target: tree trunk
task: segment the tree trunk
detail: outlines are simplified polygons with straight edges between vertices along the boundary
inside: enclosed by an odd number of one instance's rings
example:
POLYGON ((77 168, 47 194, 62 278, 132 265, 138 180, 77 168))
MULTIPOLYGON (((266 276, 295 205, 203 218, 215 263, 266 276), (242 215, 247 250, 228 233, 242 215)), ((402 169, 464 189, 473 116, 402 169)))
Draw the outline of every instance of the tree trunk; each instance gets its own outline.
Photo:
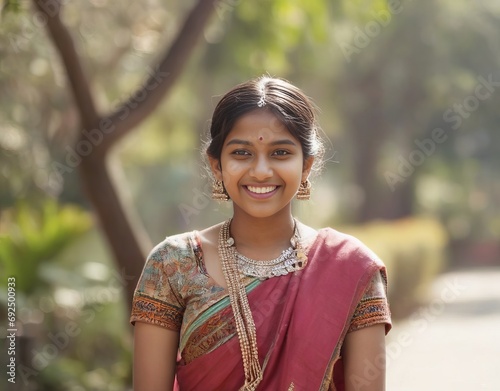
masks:
POLYGON ((147 248, 151 249, 151 244, 139 219, 133 219, 132 205, 120 196, 119 189, 112 181, 112 174, 107 163, 107 154, 113 146, 151 114, 171 89, 184 67, 215 7, 216 0, 199 0, 190 12, 176 38, 158 65, 154 67, 146 83, 142 86, 114 112, 102 116, 98 115, 86 75, 70 34, 60 18, 62 5, 58 3, 39 0, 32 0, 36 8, 47 16, 47 28, 50 37, 62 60, 80 116, 82 129, 75 145, 91 151, 83 156, 79 169, 86 194, 96 213, 102 229, 110 245, 118 270, 120 283, 123 287, 127 302, 130 308, 132 296, 143 266, 147 248))
POLYGON ((115 259, 119 276, 118 281, 120 288, 123 288, 128 304, 130 305, 135 287, 143 267, 143 262, 148 251, 151 247, 150 239, 146 233, 140 220, 134 217, 130 208, 131 203, 123 200, 119 193, 119 186, 113 183, 110 167, 105 160, 95 158, 85 160, 80 166, 80 174, 86 196, 93 206, 100 222, 101 229, 103 230, 115 259))
MULTIPOLYGON (((408 216, 413 212, 415 173, 408 177, 393 190, 379 171, 378 166, 381 156, 381 150, 388 138, 395 134, 396 129, 404 129, 409 149, 413 148, 413 137, 419 134, 418 126, 406 115, 401 119, 395 119, 393 114, 388 116, 387 112, 393 112, 398 109, 390 106, 392 100, 383 94, 388 93, 383 84, 384 74, 387 68, 386 63, 391 57, 391 46, 386 44, 378 52, 384 56, 366 71, 361 67, 351 67, 346 72, 347 76, 341 82, 341 89, 344 93, 342 104, 344 108, 348 128, 347 132, 353 143, 355 153, 353 157, 353 175, 356 183, 362 190, 364 195, 362 203, 355 216, 355 222, 364 222, 376 219, 396 219, 408 216)), ((405 62, 407 73, 404 86, 395 90, 391 93, 397 94, 396 104, 402 108, 410 107, 417 108, 425 101, 425 94, 419 78, 420 72, 411 55, 405 62)))
POLYGON ((384 110, 380 84, 380 70, 374 70, 369 72, 361 78, 354 71, 354 77, 348 78, 343 87, 351 95, 347 102, 357 102, 345 107, 348 126, 348 133, 353 143, 355 154, 353 158, 353 174, 355 182, 363 192, 363 200, 354 218, 356 222, 363 222, 381 217, 381 189, 377 174, 377 164, 382 146, 387 136, 388 127, 384 117, 384 110))

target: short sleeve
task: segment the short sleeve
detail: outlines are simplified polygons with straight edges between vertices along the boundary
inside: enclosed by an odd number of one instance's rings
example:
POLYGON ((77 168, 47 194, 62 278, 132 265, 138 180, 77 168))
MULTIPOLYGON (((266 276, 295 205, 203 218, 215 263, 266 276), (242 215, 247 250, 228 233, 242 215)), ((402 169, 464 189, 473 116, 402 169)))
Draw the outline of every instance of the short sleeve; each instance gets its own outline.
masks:
POLYGON ((176 331, 180 330, 182 322, 184 310, 184 304, 179 292, 178 286, 179 270, 178 263, 172 253, 176 253, 164 243, 157 246, 148 257, 134 293, 130 321, 133 325, 138 321, 158 325, 176 331))
POLYGON ((367 287, 362 298, 358 304, 352 318, 348 332, 359 330, 363 328, 377 324, 385 324, 387 334, 391 327, 391 316, 387 298, 387 287, 385 275, 382 271, 375 273, 367 287))

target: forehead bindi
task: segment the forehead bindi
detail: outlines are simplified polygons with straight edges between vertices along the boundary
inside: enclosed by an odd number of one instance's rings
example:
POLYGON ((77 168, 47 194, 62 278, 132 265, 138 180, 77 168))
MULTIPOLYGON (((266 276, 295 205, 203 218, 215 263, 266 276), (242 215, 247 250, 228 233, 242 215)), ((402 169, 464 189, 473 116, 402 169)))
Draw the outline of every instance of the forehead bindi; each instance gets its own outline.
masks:
POLYGON ((268 111, 258 110, 244 115, 236 121, 226 140, 226 145, 235 143, 231 140, 244 140, 248 143, 261 145, 262 144, 274 144, 279 141, 284 141, 288 144, 293 144, 298 145, 298 142, 291 134, 281 121, 274 115, 268 111))

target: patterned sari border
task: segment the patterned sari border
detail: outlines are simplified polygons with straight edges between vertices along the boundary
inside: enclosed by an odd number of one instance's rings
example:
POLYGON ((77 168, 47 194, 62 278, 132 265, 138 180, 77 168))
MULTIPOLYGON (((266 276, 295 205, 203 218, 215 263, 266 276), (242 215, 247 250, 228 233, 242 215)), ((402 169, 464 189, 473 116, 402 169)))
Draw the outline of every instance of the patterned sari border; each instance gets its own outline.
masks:
MULTIPOLYGON (((183 363, 188 363, 196 358, 217 348, 233 338, 236 333, 234 321, 230 304, 229 296, 226 295, 199 315, 197 319, 187 328, 182 337, 180 346, 183 359, 183 363)), ((250 282, 246 287, 247 294, 252 291, 262 283, 258 279, 250 282)))
MULTIPOLYGON (((225 296, 201 313, 192 323, 186 330, 185 333, 187 339, 195 330, 206 322, 212 317, 227 308, 230 304, 229 296, 225 294, 225 296)), ((254 280, 246 286, 246 290, 247 294, 257 287, 262 282, 259 280, 254 280)))

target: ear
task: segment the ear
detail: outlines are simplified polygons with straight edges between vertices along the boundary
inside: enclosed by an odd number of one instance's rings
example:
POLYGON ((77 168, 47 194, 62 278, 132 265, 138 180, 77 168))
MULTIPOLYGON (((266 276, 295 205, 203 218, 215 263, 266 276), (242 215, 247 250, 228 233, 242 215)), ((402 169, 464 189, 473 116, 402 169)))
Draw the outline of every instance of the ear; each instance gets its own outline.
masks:
POLYGON ((216 180, 222 181, 222 174, 220 164, 220 160, 212 157, 210 156, 208 156, 209 163, 212 173, 214 176, 216 180))
POLYGON ((314 156, 311 156, 305 159, 304 158, 303 166, 302 177, 301 181, 303 182, 306 181, 310 174, 314 161, 314 156))

